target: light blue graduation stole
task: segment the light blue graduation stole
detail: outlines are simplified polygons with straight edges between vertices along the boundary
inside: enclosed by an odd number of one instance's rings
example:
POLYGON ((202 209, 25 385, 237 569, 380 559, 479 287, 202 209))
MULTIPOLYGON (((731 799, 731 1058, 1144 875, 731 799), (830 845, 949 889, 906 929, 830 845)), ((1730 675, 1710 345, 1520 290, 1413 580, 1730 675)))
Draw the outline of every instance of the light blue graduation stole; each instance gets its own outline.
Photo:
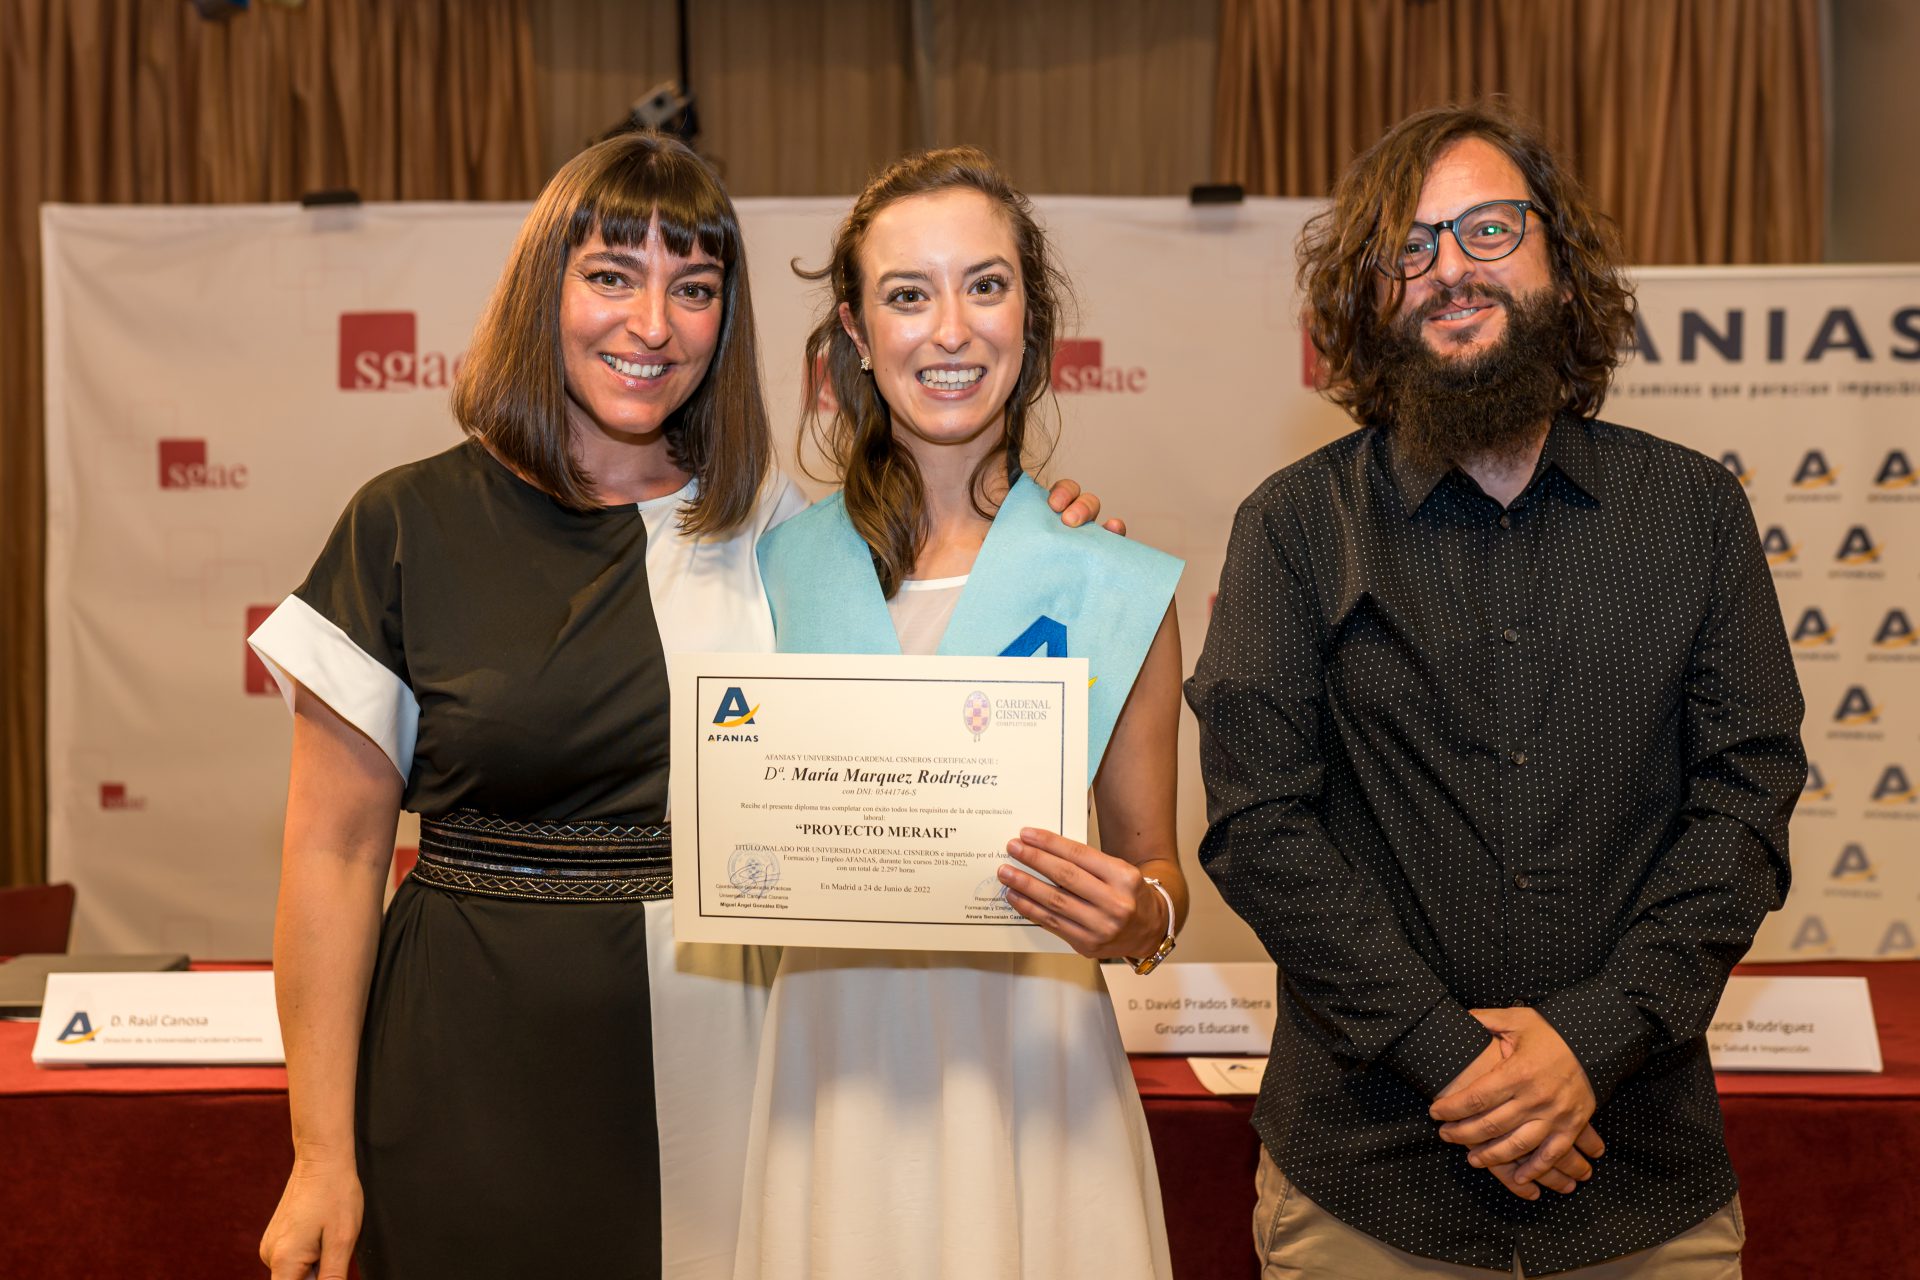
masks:
MULTIPOLYGON (((1011 489, 991 525, 937 652, 943 655, 1085 657, 1094 680, 1089 691, 1089 784, 1095 772, 1173 593, 1184 563, 1162 552, 1091 526, 1067 529, 1047 504, 1047 492, 1024 476, 1011 489)), ((780 651, 899 655, 898 638, 867 547, 848 516, 838 492, 783 523, 760 539, 758 553, 780 651)))

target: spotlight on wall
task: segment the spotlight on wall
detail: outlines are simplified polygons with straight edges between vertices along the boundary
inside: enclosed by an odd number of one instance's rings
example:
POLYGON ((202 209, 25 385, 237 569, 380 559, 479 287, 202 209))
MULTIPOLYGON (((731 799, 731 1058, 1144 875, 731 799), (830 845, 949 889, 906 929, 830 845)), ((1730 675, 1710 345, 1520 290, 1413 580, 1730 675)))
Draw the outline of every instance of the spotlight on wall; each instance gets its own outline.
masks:
POLYGON ((361 205, 362 201, 357 191, 349 188, 335 188, 311 191, 302 195, 299 202, 303 208, 310 209, 345 206, 349 207, 361 205))
POLYGON ((1239 204, 1245 200, 1245 189, 1238 183, 1195 184, 1190 190, 1189 196, 1190 203, 1196 205, 1223 204, 1239 204))
POLYGON ((632 104, 627 116, 609 129, 602 137, 611 137, 623 132, 639 129, 656 129, 691 143, 698 133, 699 127, 693 94, 683 93, 679 81, 666 81, 656 86, 632 104))

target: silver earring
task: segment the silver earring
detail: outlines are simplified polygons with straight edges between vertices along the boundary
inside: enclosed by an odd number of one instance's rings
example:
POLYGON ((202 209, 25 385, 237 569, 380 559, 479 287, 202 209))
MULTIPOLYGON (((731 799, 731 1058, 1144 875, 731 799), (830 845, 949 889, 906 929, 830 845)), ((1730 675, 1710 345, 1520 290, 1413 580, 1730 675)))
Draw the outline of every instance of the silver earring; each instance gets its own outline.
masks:
POLYGON ((863 372, 871 372, 872 368, 872 361, 870 356, 863 354, 860 359, 860 366, 863 372))

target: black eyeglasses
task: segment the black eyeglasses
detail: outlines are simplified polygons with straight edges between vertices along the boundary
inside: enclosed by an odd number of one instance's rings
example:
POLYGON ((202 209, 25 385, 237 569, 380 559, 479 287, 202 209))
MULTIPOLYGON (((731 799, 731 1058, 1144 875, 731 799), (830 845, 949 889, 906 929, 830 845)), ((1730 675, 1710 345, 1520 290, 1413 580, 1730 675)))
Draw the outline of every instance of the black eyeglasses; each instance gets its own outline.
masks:
POLYGON ((1546 212, 1529 200, 1504 200, 1481 203, 1452 218, 1435 224, 1412 223, 1396 253, 1382 253, 1376 264, 1383 275, 1403 280, 1415 279, 1429 272, 1437 261, 1441 232, 1451 232, 1464 255, 1477 261, 1494 261, 1512 254, 1523 242, 1528 212, 1537 209, 1542 217, 1546 212))

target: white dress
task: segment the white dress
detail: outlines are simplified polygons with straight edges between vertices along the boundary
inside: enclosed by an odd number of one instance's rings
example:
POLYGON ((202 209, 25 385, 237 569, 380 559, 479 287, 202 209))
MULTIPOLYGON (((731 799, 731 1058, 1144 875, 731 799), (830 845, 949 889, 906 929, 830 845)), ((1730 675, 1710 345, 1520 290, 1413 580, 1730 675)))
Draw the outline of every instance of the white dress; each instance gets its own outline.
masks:
MULTIPOLYGON (((770 996, 754 1094, 735 1280, 1072 1280, 1167 1280, 1171 1276, 1159 1188, 1142 1108, 1096 963, 1075 956, 894 952, 787 948, 770 996)), ((933 653, 966 579, 908 581, 889 604, 904 653, 933 653)))
MULTIPOLYGON (((646 902, 656 1107, 660 1147, 662 1210, 662 1274, 665 1280, 725 1280, 732 1257, 746 1130, 745 1118, 730 1101, 750 1088, 776 952, 767 948, 677 942, 673 936, 671 900, 646 902)), ((679 516, 698 494, 697 484, 638 505, 648 532, 647 570, 664 652, 765 652, 773 649, 773 628, 754 548, 760 535, 807 506, 805 497, 785 476, 772 474, 747 525, 726 537, 690 536, 678 526, 679 516)))

